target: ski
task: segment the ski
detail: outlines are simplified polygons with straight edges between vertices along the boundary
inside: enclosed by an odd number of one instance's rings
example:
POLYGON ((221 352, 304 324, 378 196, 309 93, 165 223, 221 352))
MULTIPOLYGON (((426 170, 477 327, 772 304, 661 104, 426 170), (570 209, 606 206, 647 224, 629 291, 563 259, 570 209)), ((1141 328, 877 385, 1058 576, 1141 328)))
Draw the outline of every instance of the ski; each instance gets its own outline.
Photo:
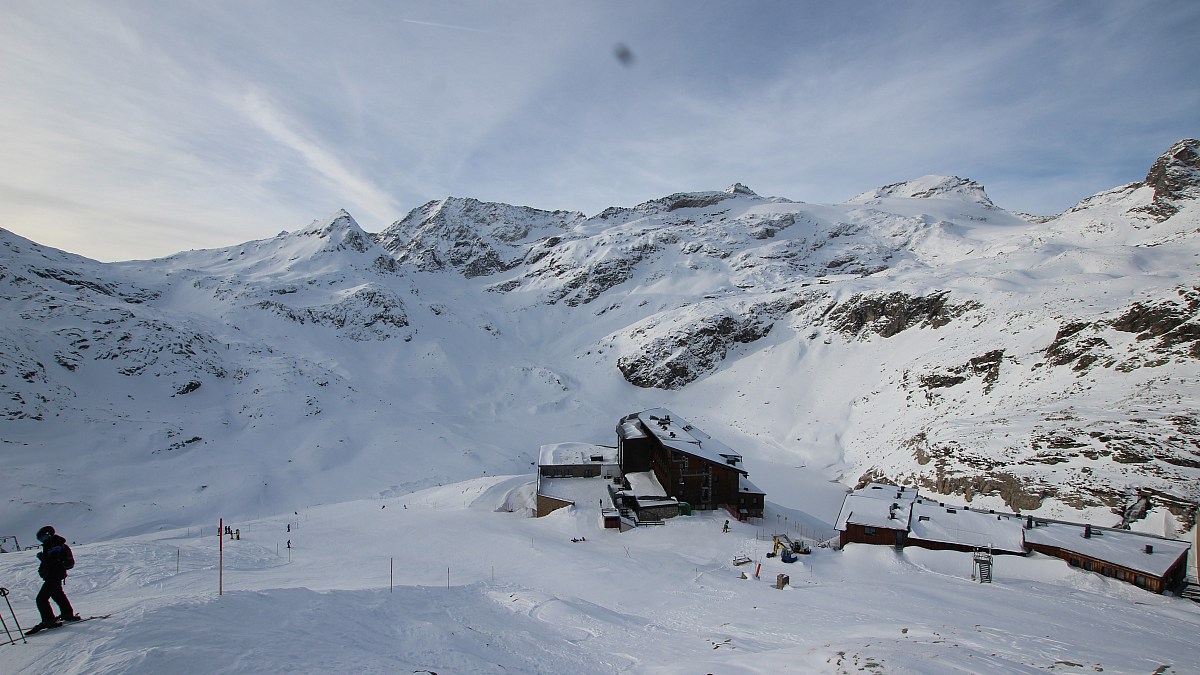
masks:
POLYGON ((64 621, 55 626, 45 627, 35 627, 30 629, 24 633, 25 638, 48 630, 52 630, 79 623, 96 619, 103 619, 111 617, 111 614, 95 615, 84 617, 76 621, 68 622, 64 621))

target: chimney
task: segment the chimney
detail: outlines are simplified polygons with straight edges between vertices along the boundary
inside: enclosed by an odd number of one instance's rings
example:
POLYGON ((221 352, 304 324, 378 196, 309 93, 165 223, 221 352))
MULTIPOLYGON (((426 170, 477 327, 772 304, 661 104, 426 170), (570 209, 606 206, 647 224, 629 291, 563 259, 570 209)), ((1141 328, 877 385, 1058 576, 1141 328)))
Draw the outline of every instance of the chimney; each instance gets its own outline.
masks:
POLYGON ((1033 517, 1031 516, 1027 516, 1026 525, 1025 524, 1025 529, 1033 529, 1034 525, 1033 524, 1033 517))
POLYGON ((1092 532, 1091 525, 1086 523, 1084 530, 1083 535, 1082 533, 1083 538, 1091 538, 1092 532))
POLYGON ((1153 545, 1149 544, 1146 544, 1144 550, 1146 554, 1153 554, 1153 545))

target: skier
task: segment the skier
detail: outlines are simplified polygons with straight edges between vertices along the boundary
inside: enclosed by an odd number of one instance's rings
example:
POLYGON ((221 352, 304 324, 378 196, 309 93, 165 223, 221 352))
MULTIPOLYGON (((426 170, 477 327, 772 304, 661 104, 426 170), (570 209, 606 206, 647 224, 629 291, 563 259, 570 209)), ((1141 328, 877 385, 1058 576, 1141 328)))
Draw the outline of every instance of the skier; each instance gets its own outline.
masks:
POLYGON ((728 533, 730 528, 730 523, 728 519, 726 519, 723 526, 723 531, 724 533, 728 533))
POLYGON ((43 550, 36 555, 40 561, 38 572, 44 583, 36 597, 36 605, 40 614, 41 622, 33 627, 30 632, 61 626, 64 621, 70 622, 78 621, 82 618, 75 613, 65 593, 63 586, 68 570, 74 567, 73 555, 65 539, 56 533, 52 526, 41 527, 36 536, 43 550), (53 599, 61 611, 61 616, 55 617, 49 601, 53 599))

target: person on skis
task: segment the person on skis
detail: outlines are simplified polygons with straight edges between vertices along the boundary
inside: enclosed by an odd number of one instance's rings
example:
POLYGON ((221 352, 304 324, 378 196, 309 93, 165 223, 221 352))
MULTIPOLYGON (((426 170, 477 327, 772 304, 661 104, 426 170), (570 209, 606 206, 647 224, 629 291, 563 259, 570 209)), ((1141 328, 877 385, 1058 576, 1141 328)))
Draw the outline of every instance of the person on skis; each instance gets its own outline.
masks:
POLYGON ((46 525, 37 532, 37 539, 42 545, 42 551, 37 554, 40 563, 38 572, 44 583, 36 598, 36 603, 42 622, 32 628, 32 632, 61 626, 64 621, 70 622, 80 620, 80 616, 75 613, 63 588, 63 583, 67 575, 67 570, 74 567, 73 555, 65 539, 56 533, 52 526, 46 525), (49 601, 54 600, 61 612, 60 616, 55 616, 49 601))

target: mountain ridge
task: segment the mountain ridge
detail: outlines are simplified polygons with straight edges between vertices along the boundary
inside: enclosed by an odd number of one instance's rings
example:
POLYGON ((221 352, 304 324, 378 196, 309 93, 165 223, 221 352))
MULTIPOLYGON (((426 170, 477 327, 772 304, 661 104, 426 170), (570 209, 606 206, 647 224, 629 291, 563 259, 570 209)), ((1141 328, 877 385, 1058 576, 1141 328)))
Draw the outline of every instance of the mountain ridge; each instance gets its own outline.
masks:
MULTIPOLYGON (((930 176, 866 192, 842 204, 809 204, 759 196, 740 182, 723 191, 680 193, 591 216, 455 198, 429 201, 378 234, 367 234, 345 210, 278 237, 147 261, 99 263, 0 232, 0 298, 5 316, 0 384, 6 432, 1 458, 17 521, 33 523, 50 507, 62 521, 104 530, 98 515, 131 500, 163 503, 162 525, 198 522, 220 503, 249 514, 275 489, 322 501, 409 490, 484 472, 527 472, 540 444, 568 440, 610 443, 611 424, 630 409, 669 404, 741 449, 771 501, 793 507, 811 485, 889 480, 1016 510, 1079 516, 1103 524, 1135 496, 1149 495, 1186 530, 1199 499, 1200 441, 1194 410, 1200 381, 1195 272, 1200 217, 1193 183, 1196 142, 1184 139, 1166 151, 1144 180, 1101 193, 1042 223, 1005 211, 970 179, 930 176), (97 477, 88 495, 55 494, 52 465, 69 457, 97 477), (129 483, 121 473, 148 463, 187 491, 129 483)), ((121 531, 154 523, 121 523, 121 531)))

